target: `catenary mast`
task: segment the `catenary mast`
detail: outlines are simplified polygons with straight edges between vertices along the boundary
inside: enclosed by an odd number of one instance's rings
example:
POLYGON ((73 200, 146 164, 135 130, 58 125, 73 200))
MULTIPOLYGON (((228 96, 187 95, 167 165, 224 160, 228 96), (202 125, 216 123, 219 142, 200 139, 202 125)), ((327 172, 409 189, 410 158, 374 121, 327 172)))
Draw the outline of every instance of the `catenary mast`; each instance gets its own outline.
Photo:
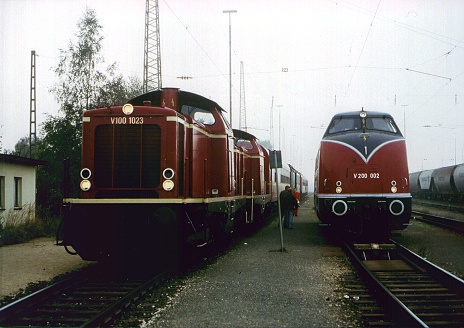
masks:
POLYGON ((159 11, 158 0, 146 0, 145 21, 144 63, 143 84, 144 93, 145 92, 162 88, 161 69, 160 35, 159 24, 159 11))
POLYGON ((33 159, 36 155, 36 96, 36 55, 35 50, 31 50, 31 69, 30 92, 30 122, 29 145, 29 157, 33 159))
POLYGON ((244 68, 243 61, 241 61, 240 64, 240 120, 239 129, 242 130, 247 131, 246 114, 245 92, 244 75, 244 68))

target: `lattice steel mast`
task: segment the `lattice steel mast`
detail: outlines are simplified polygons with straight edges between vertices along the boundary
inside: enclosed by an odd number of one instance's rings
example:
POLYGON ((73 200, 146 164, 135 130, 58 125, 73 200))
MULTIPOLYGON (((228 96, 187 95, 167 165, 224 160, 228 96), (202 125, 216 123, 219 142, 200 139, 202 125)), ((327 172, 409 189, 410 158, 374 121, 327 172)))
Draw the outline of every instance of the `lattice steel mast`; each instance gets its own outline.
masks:
POLYGON ((145 35, 144 58, 144 67, 143 86, 144 92, 151 90, 162 89, 161 68, 160 35, 159 26, 159 11, 158 0, 146 0, 145 21, 145 35))
POLYGON ((240 116, 239 129, 242 130, 247 131, 246 116, 245 92, 244 75, 244 68, 243 61, 241 61, 240 64, 240 116))
POLYGON ((36 156, 36 150, 35 152, 36 142, 36 55, 35 50, 31 50, 31 70, 30 93, 30 122, 29 145, 29 157, 32 158, 36 156))

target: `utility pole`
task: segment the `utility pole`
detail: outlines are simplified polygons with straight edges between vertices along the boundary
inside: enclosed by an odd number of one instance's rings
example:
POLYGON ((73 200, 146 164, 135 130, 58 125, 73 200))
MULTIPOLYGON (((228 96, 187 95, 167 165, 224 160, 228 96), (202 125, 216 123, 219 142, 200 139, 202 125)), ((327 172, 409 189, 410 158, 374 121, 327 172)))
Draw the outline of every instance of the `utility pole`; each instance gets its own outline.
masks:
POLYGON ((240 64, 240 122, 239 129, 247 132, 246 113, 245 93, 244 76, 244 68, 243 61, 241 61, 240 64))
POLYGON ((406 138, 406 123, 405 112, 405 108, 409 105, 401 105, 403 108, 404 120, 403 125, 404 123, 403 134, 404 138, 406 138))
POLYGON ((160 89, 162 88, 161 69, 160 35, 159 24, 159 11, 158 0, 146 0, 145 21, 145 31, 144 62, 143 85, 144 92, 160 89))
POLYGON ((228 13, 229 15, 229 95, 230 105, 229 109, 230 115, 230 124, 231 128, 233 126, 232 119, 232 72, 231 65, 232 67, 231 60, 231 13, 235 13, 238 11, 234 10, 223 10, 223 13, 228 13))
POLYGON ((272 99, 270 111, 270 139, 269 139, 272 146, 272 149, 275 149, 274 140, 274 133, 273 129, 274 129, 273 121, 273 117, 274 113, 273 112, 274 102, 274 98, 272 95, 272 99))
POLYGON ((36 146, 36 55, 35 50, 31 50, 31 71, 30 94, 30 123, 29 146, 29 157, 32 158, 36 155, 34 151, 36 146))

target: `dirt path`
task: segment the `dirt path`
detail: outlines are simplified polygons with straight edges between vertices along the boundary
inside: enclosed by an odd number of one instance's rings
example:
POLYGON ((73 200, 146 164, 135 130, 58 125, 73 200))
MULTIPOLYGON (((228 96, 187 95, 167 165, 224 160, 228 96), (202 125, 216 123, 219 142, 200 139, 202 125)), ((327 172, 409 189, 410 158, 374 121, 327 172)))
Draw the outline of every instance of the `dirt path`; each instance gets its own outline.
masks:
POLYGON ((0 297, 11 296, 15 294, 30 283, 41 281, 47 281, 58 275, 85 267, 91 262, 84 261, 78 256, 73 256, 67 253, 64 248, 60 246, 56 246, 54 238, 39 238, 25 243, 0 247, 0 297))

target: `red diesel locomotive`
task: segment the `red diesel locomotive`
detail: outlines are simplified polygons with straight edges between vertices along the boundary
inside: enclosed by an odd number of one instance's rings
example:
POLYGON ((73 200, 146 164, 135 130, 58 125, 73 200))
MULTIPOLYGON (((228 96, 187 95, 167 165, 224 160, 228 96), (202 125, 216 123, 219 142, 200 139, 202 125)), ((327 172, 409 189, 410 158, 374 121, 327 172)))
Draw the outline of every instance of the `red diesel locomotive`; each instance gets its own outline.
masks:
POLYGON ((161 260, 176 259, 186 245, 201 246, 242 224, 251 223, 262 216, 278 196, 272 193, 272 180, 267 149, 259 145, 253 135, 239 130, 232 130, 223 115, 223 110, 217 103, 201 96, 171 88, 167 88, 144 94, 133 99, 123 106, 113 106, 86 111, 83 116, 81 188, 80 198, 64 198, 63 243, 66 248, 70 245, 84 260, 101 260, 127 255, 148 255, 161 260))
POLYGON ((400 230, 406 228, 409 223, 411 211, 411 200, 407 159, 405 140, 390 114, 361 110, 363 111, 342 113, 334 116, 321 141, 317 157, 315 171, 315 191, 314 195, 316 212, 322 224, 333 225, 344 231, 349 231, 364 236, 388 236, 392 230, 400 230))

